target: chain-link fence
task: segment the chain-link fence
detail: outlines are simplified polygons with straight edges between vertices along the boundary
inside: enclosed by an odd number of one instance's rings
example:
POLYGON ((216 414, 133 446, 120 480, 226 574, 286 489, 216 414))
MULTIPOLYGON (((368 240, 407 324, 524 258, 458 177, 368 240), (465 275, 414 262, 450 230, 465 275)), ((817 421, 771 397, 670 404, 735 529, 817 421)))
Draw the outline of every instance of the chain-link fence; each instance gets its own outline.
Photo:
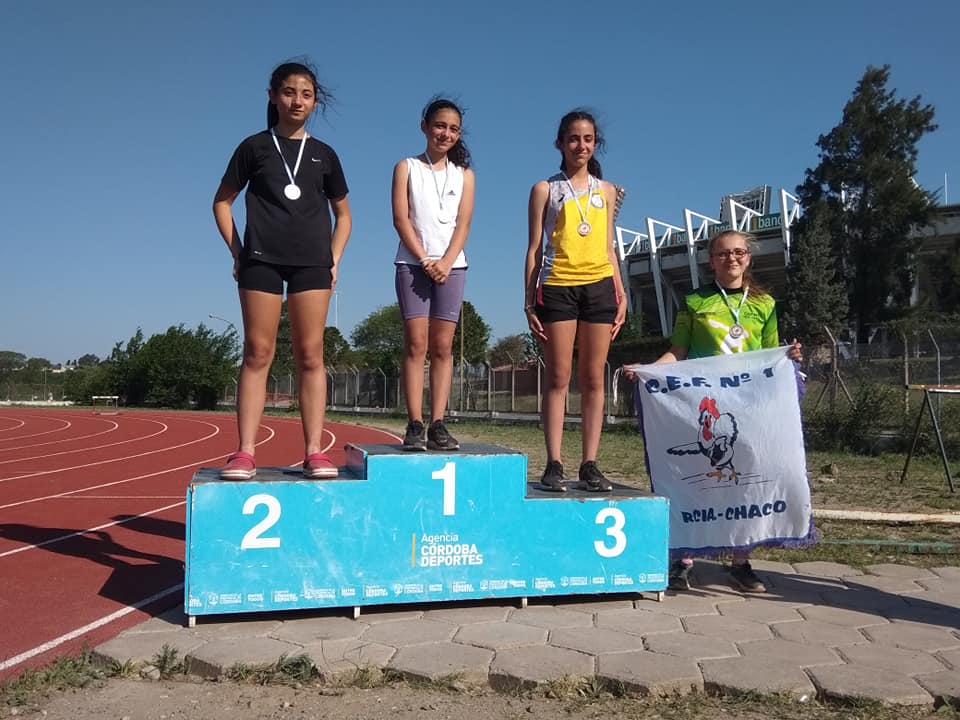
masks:
MULTIPOLYGON (((906 389, 909 384, 960 385, 960 328, 941 328, 908 333, 879 329, 865 345, 843 342, 804 348, 803 372, 807 377, 804 412, 836 412, 853 406, 868 388, 882 388, 889 398, 897 398, 892 412, 887 413, 886 425, 899 425, 919 407, 920 391, 906 389)), ((454 365, 447 413, 481 417, 516 416, 538 416, 542 407, 544 368, 540 361, 494 366, 484 363, 454 365)), ((330 408, 345 411, 374 411, 403 413, 406 403, 398 365, 388 369, 340 365, 327 367, 327 398, 330 408)), ((604 370, 605 416, 609 422, 627 421, 634 416, 634 385, 616 372, 618 365, 631 360, 612 355, 604 370)), ((297 402, 296 376, 292 374, 268 378, 267 407, 294 408, 297 402)), ((574 363, 567 400, 567 414, 578 417, 580 411, 580 395, 574 363)), ((430 408, 429 365, 424 367, 423 407, 430 408)), ((222 403, 235 404, 237 387, 235 381, 223 390, 222 403)), ((28 398, 37 394, 37 387, 16 388, 15 397, 28 398)))
POLYGON ((9 403, 30 402, 58 402, 64 400, 64 382, 59 376, 53 376, 45 383, 27 383, 12 381, 3 382, 0 386, 0 398, 9 403))

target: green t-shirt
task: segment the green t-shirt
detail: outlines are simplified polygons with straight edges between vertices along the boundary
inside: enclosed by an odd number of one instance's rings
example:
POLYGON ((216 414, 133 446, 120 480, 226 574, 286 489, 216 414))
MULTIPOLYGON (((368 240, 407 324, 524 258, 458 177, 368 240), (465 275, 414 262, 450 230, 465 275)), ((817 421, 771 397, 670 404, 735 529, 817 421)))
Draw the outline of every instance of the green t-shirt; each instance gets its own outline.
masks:
POLYGON ((685 297, 685 306, 678 312, 671 340, 672 346, 688 348, 688 358, 699 358, 775 347, 779 345, 778 329, 774 299, 767 294, 749 295, 741 306, 742 294, 740 290, 728 290, 726 302, 715 284, 697 289, 685 297), (739 323, 744 329, 744 334, 736 340, 730 336, 729 329, 735 322, 734 312, 739 308, 739 323))

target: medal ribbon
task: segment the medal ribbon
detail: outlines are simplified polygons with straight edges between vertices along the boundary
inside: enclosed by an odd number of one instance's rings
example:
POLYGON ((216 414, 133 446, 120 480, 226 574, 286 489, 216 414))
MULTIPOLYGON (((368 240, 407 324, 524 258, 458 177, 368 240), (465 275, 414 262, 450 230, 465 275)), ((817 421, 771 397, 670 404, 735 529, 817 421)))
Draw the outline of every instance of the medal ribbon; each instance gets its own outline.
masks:
POLYGON ((725 290, 718 282, 716 284, 722 295, 724 300, 734 319, 735 324, 739 325, 739 315, 743 305, 747 297, 749 289, 749 285, 743 288, 743 293, 739 304, 735 311, 732 305, 725 290))
POLYGON ((274 127, 270 131, 274 144, 280 156, 291 185, 296 185, 295 179, 299 169, 307 137, 306 131, 301 140, 300 146, 295 166, 292 172, 281 150, 274 127))
POLYGON ((574 202, 581 218, 582 223, 587 223, 587 216, 590 206, 590 198, 592 197, 594 189, 593 184, 593 177, 588 174, 588 186, 586 192, 586 200, 585 204, 586 210, 582 209, 577 198, 577 193, 566 173, 562 171, 568 187, 571 191, 574 202))
POLYGON ((444 212, 443 204, 444 196, 446 192, 449 178, 449 159, 446 157, 444 176, 444 183, 442 189, 437 181, 436 173, 435 173, 432 160, 429 154, 429 151, 425 150, 424 155, 426 156, 434 182, 438 198, 441 213, 444 212))

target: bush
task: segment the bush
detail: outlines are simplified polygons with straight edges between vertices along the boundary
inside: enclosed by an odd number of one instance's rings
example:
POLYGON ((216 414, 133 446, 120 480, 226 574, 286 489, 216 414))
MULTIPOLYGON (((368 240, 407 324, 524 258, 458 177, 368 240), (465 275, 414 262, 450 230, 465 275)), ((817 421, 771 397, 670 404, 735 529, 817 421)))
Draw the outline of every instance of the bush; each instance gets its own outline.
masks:
POLYGON ((856 388, 852 404, 847 407, 806 412, 804 419, 805 433, 809 449, 847 451, 860 454, 875 455, 885 450, 902 450, 910 438, 904 430, 902 391, 893 386, 869 382, 863 382, 856 388))

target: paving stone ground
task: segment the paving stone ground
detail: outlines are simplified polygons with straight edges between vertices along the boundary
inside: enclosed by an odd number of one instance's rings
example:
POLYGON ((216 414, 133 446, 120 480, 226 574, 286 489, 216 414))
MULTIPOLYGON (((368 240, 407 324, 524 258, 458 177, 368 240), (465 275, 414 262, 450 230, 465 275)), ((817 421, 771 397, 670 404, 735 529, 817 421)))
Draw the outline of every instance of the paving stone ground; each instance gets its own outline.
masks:
POLYGON ((103 661, 147 663, 166 645, 177 650, 192 673, 217 678, 236 664, 274 664, 281 654, 309 656, 322 673, 350 672, 364 667, 387 668, 416 680, 454 675, 501 689, 528 687, 564 678, 593 676, 645 694, 685 693, 694 690, 781 692, 837 699, 864 698, 895 705, 960 704, 960 572, 954 567, 919 569, 904 565, 875 565, 863 572, 838 563, 754 563, 771 592, 747 597, 724 587, 724 569, 717 563, 697 562, 693 591, 681 594, 667 593, 662 603, 650 594, 531 600, 527 609, 504 601, 362 610, 357 621, 345 616, 350 609, 330 610, 289 618, 280 613, 257 619, 202 618, 190 629, 181 610, 172 610, 129 630, 94 650, 103 661))

